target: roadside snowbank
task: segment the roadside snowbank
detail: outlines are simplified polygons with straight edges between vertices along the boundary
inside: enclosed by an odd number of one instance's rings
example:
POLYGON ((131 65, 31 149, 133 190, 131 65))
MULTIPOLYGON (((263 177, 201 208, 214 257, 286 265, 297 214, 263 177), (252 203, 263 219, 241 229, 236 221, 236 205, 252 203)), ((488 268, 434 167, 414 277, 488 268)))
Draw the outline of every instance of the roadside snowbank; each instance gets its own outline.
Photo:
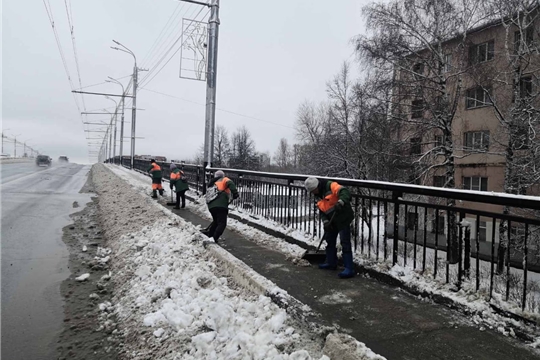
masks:
MULTIPOLYGON (((266 296, 254 294, 227 277, 223 261, 218 262, 202 244, 203 237, 195 227, 163 208, 153 200, 135 192, 120 179, 99 164, 94 169, 94 181, 100 194, 100 207, 107 216, 104 220, 111 250, 112 280, 115 284, 114 304, 100 304, 100 309, 105 313, 115 313, 126 340, 126 357, 133 359, 304 359, 330 359, 323 355, 324 338, 310 333, 266 296)), ((128 182, 143 194, 147 194, 148 182, 133 178, 128 182)), ((355 344, 365 359, 380 359, 361 343, 355 344)), ((109 166, 117 174, 119 169, 109 166)), ((275 292, 281 289, 271 289, 275 292)))

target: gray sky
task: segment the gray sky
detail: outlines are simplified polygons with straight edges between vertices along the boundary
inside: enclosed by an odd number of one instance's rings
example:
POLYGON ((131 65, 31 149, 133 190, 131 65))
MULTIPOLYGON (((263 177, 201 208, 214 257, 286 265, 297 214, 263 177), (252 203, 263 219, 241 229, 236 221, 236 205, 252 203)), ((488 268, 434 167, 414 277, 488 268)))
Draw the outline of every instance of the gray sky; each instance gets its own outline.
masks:
MULTIPOLYGON (((344 60, 355 61, 350 39, 363 31, 361 8, 368 0, 327 1, 303 0, 249 1, 245 0, 221 1, 220 11, 217 95, 217 108, 275 123, 264 122, 217 110, 216 124, 224 125, 230 133, 243 124, 250 130, 259 151, 270 151, 272 156, 282 136, 294 142, 294 124, 297 106, 306 99, 317 101, 325 98, 325 84, 338 70, 344 60)), ((2 93, 3 127, 7 136, 22 134, 19 138, 55 158, 64 154, 79 162, 96 161, 87 157, 87 143, 81 117, 76 106, 43 1, 3 1, 2 64, 2 93)), ((181 32, 181 18, 194 18, 202 7, 170 0, 111 0, 71 1, 71 9, 82 87, 102 82, 109 76, 117 78, 132 74, 133 61, 130 55, 110 49, 114 38, 136 53, 139 67, 155 70, 157 61, 181 32), (165 43, 147 55, 174 11, 177 15, 165 32, 165 43)), ((178 52, 154 79, 143 83, 137 98, 137 107, 146 110, 137 112, 137 135, 145 138, 137 141, 136 154, 164 155, 170 158, 190 158, 204 141, 204 115, 205 83, 179 78, 180 56, 178 52), (165 93, 188 101, 160 95, 149 90, 165 93)), ((49 0, 57 31, 74 87, 79 88, 78 79, 64 0, 49 0)), ((87 111, 113 107, 113 102, 102 97, 87 95, 84 99, 87 111)), ((104 84, 83 89, 88 91, 121 93, 119 85, 104 84)), ((87 116, 88 121, 108 120, 108 115, 87 116)), ((131 120, 131 111, 126 108, 126 122, 131 120)), ((129 140, 125 139, 124 151, 129 151, 129 140)), ((209 10, 203 7, 198 20, 209 10)), ((13 153, 12 144, 5 152, 13 153)), ((121 79, 126 86, 130 78, 121 79)), ((140 80, 148 74, 140 72, 140 80)))

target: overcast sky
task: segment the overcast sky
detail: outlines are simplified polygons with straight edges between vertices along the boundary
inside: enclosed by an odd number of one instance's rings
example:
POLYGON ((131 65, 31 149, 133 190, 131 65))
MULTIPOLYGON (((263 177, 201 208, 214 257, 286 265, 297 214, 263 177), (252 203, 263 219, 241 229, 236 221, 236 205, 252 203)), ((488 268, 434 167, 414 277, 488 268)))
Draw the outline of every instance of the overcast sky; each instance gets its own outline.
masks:
MULTIPOLYGON (((297 108, 306 99, 317 101, 325 98, 325 84, 338 70, 344 60, 352 61, 355 68, 351 38, 364 31, 360 9, 368 0, 321 1, 317 0, 229 1, 221 0, 220 16, 217 89, 217 108, 216 123, 226 126, 230 133, 243 124, 249 129, 259 151, 270 151, 272 156, 282 136, 294 142, 294 125, 297 108), (250 116, 243 117, 229 112, 250 116)), ((3 2, 2 126, 7 136, 21 134, 19 138, 55 158, 64 154, 79 162, 94 162, 96 158, 88 158, 88 146, 82 121, 109 121, 108 115, 80 117, 43 1, 12 0, 3 2)), ((202 10, 200 6, 169 0, 70 0, 71 11, 81 79, 83 87, 103 82, 109 76, 118 78, 132 74, 133 62, 131 55, 110 49, 114 38, 136 53, 139 67, 157 71, 156 63, 181 31, 182 18, 193 18, 202 10), (149 53, 173 13, 175 14, 158 45, 149 53)), ((137 135, 144 138, 136 141, 136 153, 158 155, 181 159, 192 157, 204 140, 205 83, 179 78, 180 56, 178 52, 152 81, 143 82, 137 98, 137 107, 145 110, 137 112, 137 135), (156 91, 173 96, 164 96, 151 91, 156 91)), ((49 0, 56 29, 74 87, 80 88, 64 0, 49 0)), ((113 102, 102 97, 86 95, 84 107, 89 111, 112 110, 113 102)), ((83 89, 87 91, 121 93, 119 85, 103 84, 83 89)), ((4 152, 13 154, 13 145, 5 144, 4 152)), ((131 120, 131 110, 126 109, 126 122, 131 120)), ((208 10, 204 7, 197 18, 201 19, 208 10)), ((129 139, 125 139, 125 153, 129 152, 129 139)), ((127 85, 130 78, 123 78, 122 82, 127 85)), ((91 133, 89 137, 97 137, 100 133, 91 133)), ((126 137, 131 124, 126 124, 126 137)), ((140 80, 148 74, 140 72, 140 80)))

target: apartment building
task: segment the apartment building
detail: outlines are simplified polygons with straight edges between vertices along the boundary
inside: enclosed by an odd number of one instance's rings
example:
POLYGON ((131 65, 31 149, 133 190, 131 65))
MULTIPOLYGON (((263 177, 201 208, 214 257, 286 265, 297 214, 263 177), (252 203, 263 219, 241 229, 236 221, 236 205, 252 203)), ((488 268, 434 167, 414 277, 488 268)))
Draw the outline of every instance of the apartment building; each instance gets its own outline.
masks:
MULTIPOLYGON (((531 150, 531 143, 537 142, 540 135, 540 122, 538 110, 540 106, 540 20, 537 11, 532 14, 530 24, 521 27, 500 21, 491 22, 445 42, 439 48, 419 51, 408 59, 396 74, 393 115, 401 119, 395 131, 396 139, 403 145, 400 149, 400 165, 407 175, 400 180, 431 186, 451 187, 444 162, 448 160, 448 152, 452 153, 455 167, 454 176, 454 188, 494 192, 505 192, 505 175, 510 136, 513 142, 511 147, 514 158, 534 156, 531 150), (533 120, 516 117, 517 101, 533 120), (447 137, 451 137, 451 149, 448 141, 447 137)), ((522 166, 511 192, 530 195, 540 195, 540 187, 521 180, 527 177, 527 165, 522 166)), ((488 218, 473 222, 472 235, 479 234, 480 240, 489 241, 492 237, 492 220, 488 218)), ((473 209, 500 212, 502 207, 461 202, 458 206, 473 209)), ((433 232, 436 226, 442 234, 446 231, 445 219, 442 215, 437 226, 432 222, 428 225, 433 232)), ((494 239, 498 239, 498 226, 496 226, 494 239)), ((416 215, 406 214, 412 219, 416 215)))

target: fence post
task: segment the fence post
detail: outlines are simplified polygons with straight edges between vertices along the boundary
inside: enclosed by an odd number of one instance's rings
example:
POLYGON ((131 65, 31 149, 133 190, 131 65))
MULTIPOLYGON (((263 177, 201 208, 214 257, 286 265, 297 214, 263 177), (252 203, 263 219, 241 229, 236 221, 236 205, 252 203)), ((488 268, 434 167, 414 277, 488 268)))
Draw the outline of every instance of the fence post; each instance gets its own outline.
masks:
POLYGON ((291 224, 291 207, 292 189, 292 185, 293 181, 292 180, 288 180, 288 188, 287 207, 287 226, 290 226, 291 224))
POLYGON ((402 193, 394 191, 392 193, 392 197, 394 205, 394 223, 393 246, 393 253, 392 260, 394 265, 398 262, 398 255, 399 233, 399 198, 402 197, 402 193))
MULTIPOLYGON (((464 274, 467 279, 471 278, 470 277, 471 258, 471 233, 470 224, 467 222, 465 226, 464 245, 464 274)), ((478 257, 479 255, 477 252, 476 256, 478 257)))

